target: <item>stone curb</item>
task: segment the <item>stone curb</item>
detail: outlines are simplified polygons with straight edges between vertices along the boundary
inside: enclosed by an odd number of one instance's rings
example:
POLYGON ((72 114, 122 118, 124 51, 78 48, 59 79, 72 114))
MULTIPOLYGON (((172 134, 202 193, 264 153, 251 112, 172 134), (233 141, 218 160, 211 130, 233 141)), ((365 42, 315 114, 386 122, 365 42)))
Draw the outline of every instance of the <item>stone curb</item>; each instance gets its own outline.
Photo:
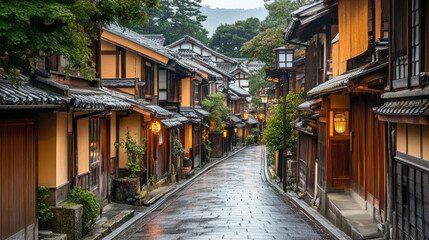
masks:
POLYGON ((284 196, 295 206, 299 209, 310 219, 315 222, 331 235, 334 239, 341 240, 345 239, 350 240, 352 239, 343 232, 337 228, 313 208, 309 206, 306 202, 291 194, 283 191, 283 189, 274 182, 271 179, 268 173, 267 161, 266 152, 266 146, 263 146, 263 153, 264 175, 265 180, 280 194, 284 196))
MULTIPOLYGON (((124 231, 133 224, 155 210, 167 200, 170 196, 188 186, 194 183, 197 178, 211 169, 215 166, 227 159, 233 156, 249 147, 245 146, 240 149, 223 158, 219 159, 209 166, 208 166, 191 178, 171 191, 165 194, 162 198, 157 201, 147 209, 147 211, 140 213, 136 215, 132 218, 116 229, 104 238, 104 240, 112 240, 124 231)), ((253 144, 249 146, 254 146, 253 144)))

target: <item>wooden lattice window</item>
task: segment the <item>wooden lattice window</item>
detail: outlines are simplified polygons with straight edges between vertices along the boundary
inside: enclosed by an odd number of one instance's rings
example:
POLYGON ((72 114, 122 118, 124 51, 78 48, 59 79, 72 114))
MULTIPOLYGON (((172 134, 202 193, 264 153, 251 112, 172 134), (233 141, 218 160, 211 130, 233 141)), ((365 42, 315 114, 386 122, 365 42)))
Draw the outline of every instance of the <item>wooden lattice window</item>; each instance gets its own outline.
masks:
POLYGON ((393 11, 392 14, 392 39, 393 37, 392 46, 392 79, 394 80, 407 78, 408 72, 407 74, 408 69, 407 46, 407 1, 393 1, 392 4, 393 11))
POLYGON ((411 0, 411 10, 410 8, 411 16, 411 50, 411 57, 410 55, 411 63, 411 76, 418 76, 420 71, 419 66, 420 60, 419 62, 420 56, 420 0, 411 0))

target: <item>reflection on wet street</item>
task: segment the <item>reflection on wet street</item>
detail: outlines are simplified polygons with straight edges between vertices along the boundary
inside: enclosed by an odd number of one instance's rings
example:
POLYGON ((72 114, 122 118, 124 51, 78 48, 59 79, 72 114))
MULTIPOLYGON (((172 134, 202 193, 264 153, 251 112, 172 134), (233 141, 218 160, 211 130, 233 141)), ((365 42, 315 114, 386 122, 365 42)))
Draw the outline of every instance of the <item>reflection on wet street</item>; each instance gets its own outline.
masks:
POLYGON ((264 181, 261 175, 261 146, 255 146, 244 150, 233 157, 218 165, 203 175, 189 187, 175 194, 157 210, 135 224, 119 238, 126 239, 325 239, 330 237, 321 229, 309 220, 305 216, 271 188, 268 183, 264 181))

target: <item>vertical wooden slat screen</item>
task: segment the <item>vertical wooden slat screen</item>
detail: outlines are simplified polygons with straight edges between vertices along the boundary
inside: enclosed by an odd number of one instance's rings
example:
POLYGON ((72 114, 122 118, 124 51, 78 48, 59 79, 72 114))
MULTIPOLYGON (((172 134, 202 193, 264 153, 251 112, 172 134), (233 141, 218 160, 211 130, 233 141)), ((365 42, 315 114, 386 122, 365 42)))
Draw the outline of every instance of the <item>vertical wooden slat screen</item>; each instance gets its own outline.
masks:
POLYGON ((35 232, 37 227, 36 212, 36 206, 37 202, 36 197, 37 182, 36 175, 36 152, 34 126, 34 122, 20 121, 16 121, 13 123, 0 123, 0 214, 0 239, 5 239, 11 237, 18 239, 36 239, 35 232))
POLYGON ((304 89, 304 93, 306 93, 317 85, 318 73, 318 64, 317 51, 317 47, 316 42, 313 42, 306 50, 306 55, 305 74, 304 89))

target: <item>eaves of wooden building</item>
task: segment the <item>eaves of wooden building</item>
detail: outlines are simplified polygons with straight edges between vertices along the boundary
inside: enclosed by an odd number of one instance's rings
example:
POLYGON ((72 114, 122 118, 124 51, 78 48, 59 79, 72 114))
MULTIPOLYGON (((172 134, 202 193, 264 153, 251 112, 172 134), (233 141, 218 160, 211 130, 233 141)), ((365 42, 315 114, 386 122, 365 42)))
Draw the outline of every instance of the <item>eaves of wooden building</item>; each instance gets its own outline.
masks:
POLYGON ((386 1, 378 0, 361 0, 357 1, 339 0, 337 1, 317 1, 302 7, 292 14, 292 20, 285 32, 285 43, 306 45, 304 90, 307 100, 297 108, 301 118, 294 127, 299 133, 297 158, 298 166, 298 187, 317 203, 319 211, 350 236, 361 237, 371 234, 378 235, 378 223, 386 222, 386 155, 385 124, 378 119, 371 109, 384 104, 381 96, 388 82, 388 57, 386 1), (354 207, 362 211, 356 213, 361 219, 346 214, 347 210, 354 207), (347 219, 348 224, 342 224, 341 219, 347 219), (342 206, 340 202, 349 203, 342 206))

